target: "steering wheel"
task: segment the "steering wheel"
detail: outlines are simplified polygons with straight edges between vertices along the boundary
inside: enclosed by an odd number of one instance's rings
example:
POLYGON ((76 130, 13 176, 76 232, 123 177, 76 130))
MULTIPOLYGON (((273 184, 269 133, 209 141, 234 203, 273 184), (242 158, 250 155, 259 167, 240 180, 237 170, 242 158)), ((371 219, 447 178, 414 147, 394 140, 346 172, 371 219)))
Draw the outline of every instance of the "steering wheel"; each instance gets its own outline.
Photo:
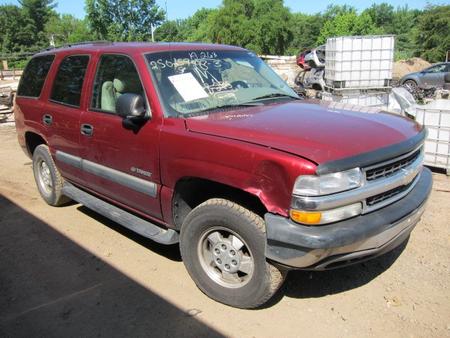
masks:
POLYGON ((234 81, 229 84, 231 85, 233 89, 248 88, 249 88, 249 86, 245 81, 237 80, 239 81, 234 81))

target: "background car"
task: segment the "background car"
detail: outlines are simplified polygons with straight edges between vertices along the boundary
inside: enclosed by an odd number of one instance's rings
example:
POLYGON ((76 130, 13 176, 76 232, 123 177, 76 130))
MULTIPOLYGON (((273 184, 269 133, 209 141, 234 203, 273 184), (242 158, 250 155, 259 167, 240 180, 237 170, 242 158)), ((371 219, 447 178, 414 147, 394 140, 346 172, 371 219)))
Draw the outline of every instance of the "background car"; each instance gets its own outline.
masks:
POLYGON ((439 63, 431 66, 419 72, 411 73, 406 75, 400 79, 400 84, 413 89, 417 88, 417 87, 425 89, 435 87, 444 87, 444 77, 446 73, 450 72, 450 62, 446 62, 444 63, 439 63))

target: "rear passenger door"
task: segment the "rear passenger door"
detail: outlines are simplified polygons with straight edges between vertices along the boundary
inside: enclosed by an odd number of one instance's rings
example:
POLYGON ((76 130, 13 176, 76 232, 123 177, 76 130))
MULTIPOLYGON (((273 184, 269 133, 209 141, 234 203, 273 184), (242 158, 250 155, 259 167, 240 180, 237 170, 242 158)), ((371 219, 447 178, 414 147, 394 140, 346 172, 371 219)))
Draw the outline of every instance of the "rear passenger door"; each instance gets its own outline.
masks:
POLYGON ((84 174, 89 188, 101 195, 136 212, 160 218, 161 214, 159 199, 160 182, 159 169, 159 149, 158 145, 159 131, 159 123, 150 117, 138 130, 127 129, 122 118, 115 113, 116 100, 125 93, 131 93, 141 95, 146 103, 146 109, 149 114, 150 109, 139 71, 131 57, 123 54, 104 54, 99 56, 92 88, 90 89, 91 97, 87 111, 83 112, 81 119, 81 127, 84 131, 81 136, 80 143, 82 147, 82 153, 84 174))
POLYGON ((82 99, 83 88, 90 59, 90 55, 70 55, 64 57, 60 62, 50 90, 48 93, 48 99, 43 110, 43 121, 46 123, 49 130, 48 140, 51 151, 55 156, 58 167, 64 177, 76 183, 83 184, 84 182, 80 164, 80 121, 81 113, 85 106, 82 99))
MULTIPOLYGON (((16 126, 18 130, 24 130, 41 135, 44 139, 48 139, 48 128, 43 122, 43 116, 42 111, 45 104, 40 98, 50 70, 55 58, 53 54, 36 56, 29 61, 23 74, 20 81, 15 101, 15 112, 16 126)), ((25 135, 18 133, 19 140, 21 145, 25 145, 25 135)))

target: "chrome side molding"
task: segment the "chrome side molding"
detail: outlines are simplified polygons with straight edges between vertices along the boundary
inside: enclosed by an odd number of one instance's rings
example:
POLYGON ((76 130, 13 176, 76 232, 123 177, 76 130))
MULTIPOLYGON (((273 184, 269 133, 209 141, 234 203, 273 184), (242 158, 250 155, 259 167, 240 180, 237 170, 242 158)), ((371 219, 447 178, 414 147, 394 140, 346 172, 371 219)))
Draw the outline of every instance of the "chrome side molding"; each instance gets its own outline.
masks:
POLYGON ((60 151, 56 151, 56 159, 64 163, 103 178, 131 189, 155 198, 157 195, 157 184, 111 168, 92 162, 70 154, 60 151))

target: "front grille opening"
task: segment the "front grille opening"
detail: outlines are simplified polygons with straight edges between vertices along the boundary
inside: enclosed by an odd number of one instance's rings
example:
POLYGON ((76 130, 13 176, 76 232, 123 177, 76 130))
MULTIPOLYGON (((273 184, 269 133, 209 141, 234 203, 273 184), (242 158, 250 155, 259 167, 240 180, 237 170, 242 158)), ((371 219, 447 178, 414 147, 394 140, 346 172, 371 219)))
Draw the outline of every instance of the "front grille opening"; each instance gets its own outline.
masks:
POLYGON ((370 169, 366 171, 366 180, 371 181, 382 178, 386 178, 393 175, 397 172, 403 168, 407 167, 410 165, 419 157, 421 150, 419 149, 407 157, 402 159, 376 168, 370 169))
POLYGON ((397 187, 388 191, 382 193, 368 198, 366 199, 366 203, 368 206, 372 206, 386 200, 391 198, 407 190, 415 181, 416 180, 412 180, 409 184, 402 186, 397 187))

